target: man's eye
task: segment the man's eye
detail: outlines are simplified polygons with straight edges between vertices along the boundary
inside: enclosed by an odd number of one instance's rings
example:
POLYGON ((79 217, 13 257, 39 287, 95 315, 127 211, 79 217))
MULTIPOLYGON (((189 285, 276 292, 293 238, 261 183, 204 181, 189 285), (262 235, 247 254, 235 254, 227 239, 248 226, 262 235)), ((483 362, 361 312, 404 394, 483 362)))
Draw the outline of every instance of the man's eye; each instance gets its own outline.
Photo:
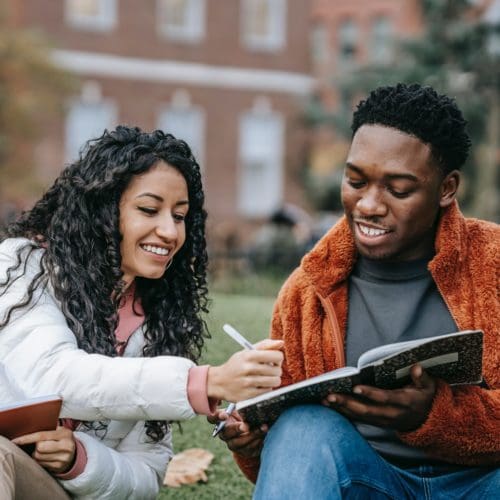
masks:
POLYGON ((138 207, 139 210, 149 215, 153 215, 157 213, 157 209, 148 207, 138 207))
POLYGON ((389 191, 394 197, 402 199, 407 197, 410 195, 410 191, 398 191, 391 188, 388 188, 389 191))
POLYGON ((348 182, 349 185, 355 189, 359 189, 365 185, 365 183, 364 181, 356 180, 349 179, 348 182))

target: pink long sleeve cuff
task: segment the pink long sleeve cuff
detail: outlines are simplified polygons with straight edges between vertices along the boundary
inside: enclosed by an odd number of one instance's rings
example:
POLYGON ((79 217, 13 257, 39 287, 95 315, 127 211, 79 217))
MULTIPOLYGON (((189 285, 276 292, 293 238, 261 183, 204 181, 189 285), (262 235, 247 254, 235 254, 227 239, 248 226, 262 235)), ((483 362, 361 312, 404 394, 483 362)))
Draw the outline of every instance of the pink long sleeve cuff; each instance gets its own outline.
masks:
POLYGON ((203 415, 213 415, 219 403, 218 399, 209 398, 207 394, 207 381, 209 365, 194 366, 189 370, 187 392, 189 402, 195 413, 203 415))

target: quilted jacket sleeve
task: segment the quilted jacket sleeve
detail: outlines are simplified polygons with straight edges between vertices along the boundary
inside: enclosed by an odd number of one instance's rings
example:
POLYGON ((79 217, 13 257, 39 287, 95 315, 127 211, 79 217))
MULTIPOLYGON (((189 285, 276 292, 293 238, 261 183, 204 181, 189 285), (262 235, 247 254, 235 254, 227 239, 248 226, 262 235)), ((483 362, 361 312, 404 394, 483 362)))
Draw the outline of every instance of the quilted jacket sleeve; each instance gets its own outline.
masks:
POLYGON ((85 448, 87 455, 87 463, 83 472, 75 478, 70 480, 59 480, 60 484, 73 496, 81 499, 110 500, 121 500, 127 498, 146 500, 156 498, 164 476, 167 464, 172 455, 171 436, 169 432, 163 440, 157 443, 148 442, 144 437, 144 422, 138 422, 128 435, 122 440, 116 449, 111 448, 102 442, 83 432, 74 432, 85 448))
MULTIPOLYGON (((29 396, 57 393, 63 397, 63 407, 61 416, 82 420, 126 419, 131 420, 182 420, 195 416, 187 395, 188 372, 195 365, 189 360, 181 357, 163 356, 152 358, 113 358, 97 354, 89 354, 78 348, 76 340, 55 300, 49 292, 39 291, 34 304, 30 308, 14 311, 8 324, 2 328, 0 339, 0 360, 9 372, 14 374, 21 389, 29 396)), ((27 273, 15 281, 13 286, 0 296, 0 319, 9 308, 24 298, 28 284, 37 270, 37 262, 27 265, 27 273)), ((6 241, 0 245, 0 280, 4 279, 7 268, 13 265, 13 248, 6 248, 6 241)))

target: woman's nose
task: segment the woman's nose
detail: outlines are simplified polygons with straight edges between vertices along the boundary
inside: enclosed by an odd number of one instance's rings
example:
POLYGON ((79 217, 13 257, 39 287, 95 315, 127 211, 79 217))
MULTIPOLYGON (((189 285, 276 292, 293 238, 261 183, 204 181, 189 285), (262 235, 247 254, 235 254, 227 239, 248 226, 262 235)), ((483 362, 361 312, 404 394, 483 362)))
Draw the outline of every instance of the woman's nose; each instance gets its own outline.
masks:
POLYGON ((157 235, 163 239, 168 240, 174 240, 177 236, 177 228, 175 222, 172 217, 166 217, 160 221, 156 227, 156 231, 157 235))

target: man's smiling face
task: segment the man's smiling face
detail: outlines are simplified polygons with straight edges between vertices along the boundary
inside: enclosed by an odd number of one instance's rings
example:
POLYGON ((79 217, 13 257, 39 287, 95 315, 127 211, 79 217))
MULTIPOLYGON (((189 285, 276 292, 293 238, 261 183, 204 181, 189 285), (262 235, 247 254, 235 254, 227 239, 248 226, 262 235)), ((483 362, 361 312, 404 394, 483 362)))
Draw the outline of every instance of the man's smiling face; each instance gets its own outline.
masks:
POLYGON ((436 223, 440 208, 450 205, 454 198, 454 193, 450 196, 448 185, 450 176, 458 183, 455 172, 444 178, 431 153, 430 147, 415 137, 393 128, 372 124, 361 126, 354 135, 348 156, 342 184, 342 200, 347 218, 353 233, 357 249, 361 255, 372 259, 402 261, 425 257, 433 251, 436 223))

